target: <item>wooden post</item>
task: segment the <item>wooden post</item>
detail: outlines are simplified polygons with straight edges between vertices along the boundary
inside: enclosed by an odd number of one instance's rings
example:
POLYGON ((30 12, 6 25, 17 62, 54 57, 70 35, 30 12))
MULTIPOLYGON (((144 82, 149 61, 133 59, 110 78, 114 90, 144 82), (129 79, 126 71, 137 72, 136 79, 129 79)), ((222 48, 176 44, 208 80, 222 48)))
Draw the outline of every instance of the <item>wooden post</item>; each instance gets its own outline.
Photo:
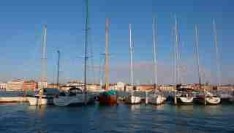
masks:
POLYGON ((148 104, 148 93, 149 92, 145 91, 145 104, 148 104))
POLYGON ((206 92, 205 87, 203 88, 204 94, 204 105, 206 105, 206 92))
POLYGON ((39 99, 38 106, 41 107, 42 103, 42 98, 43 92, 43 88, 39 90, 39 99))
POLYGON ((174 104, 177 105, 177 94, 175 89, 174 96, 174 104))

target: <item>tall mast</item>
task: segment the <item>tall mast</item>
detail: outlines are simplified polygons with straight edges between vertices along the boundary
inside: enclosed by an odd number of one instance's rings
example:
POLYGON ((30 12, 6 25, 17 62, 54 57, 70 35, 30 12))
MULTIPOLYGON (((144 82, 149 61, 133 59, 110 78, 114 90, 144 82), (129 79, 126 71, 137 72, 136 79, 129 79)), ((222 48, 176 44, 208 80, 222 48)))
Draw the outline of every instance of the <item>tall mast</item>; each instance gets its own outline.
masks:
POLYGON ((175 52, 176 54, 175 40, 175 28, 174 24, 171 31, 173 32, 171 32, 172 34, 171 33, 173 40, 172 44, 173 42, 173 57, 172 55, 173 59, 173 63, 172 65, 173 67, 172 71, 173 79, 172 77, 172 81, 176 86, 176 56, 175 52))
POLYGON ((156 20, 154 16, 153 21, 152 27, 153 37, 153 54, 154 68, 154 89, 156 89, 156 85, 158 84, 157 73, 157 62, 156 47, 156 30, 155 32, 156 26, 156 20))
POLYGON ((57 54, 58 54, 57 67, 57 87, 59 87, 59 83, 60 69, 60 51, 58 49, 57 54))
POLYGON ((201 84, 201 73, 200 68, 199 53, 199 49, 198 44, 199 46, 199 42, 198 29, 196 24, 195 27, 195 54, 197 67, 198 77, 199 87, 201 84))
POLYGON ((41 73, 40 86, 38 87, 39 89, 39 99, 37 104, 40 108, 42 104, 42 100, 43 90, 46 86, 46 47, 47 37, 46 39, 47 35, 47 28, 45 24, 44 26, 43 34, 42 49, 42 56, 41 60, 42 66, 41 73))
MULTIPOLYGON (((196 36, 195 40, 196 39, 195 43, 196 47, 195 51, 197 63, 198 78, 199 82, 199 89, 203 88, 201 86, 201 79, 202 81, 201 76, 200 64, 199 57, 199 46, 198 48, 199 42, 199 38, 197 25, 195 25, 195 38, 196 36)), ((206 105, 206 91, 204 86, 203 90, 204 94, 204 105, 206 105)))
POLYGON ((175 83, 178 84, 180 76, 179 71, 179 66, 180 68, 179 63, 179 44, 178 29, 178 25, 176 16, 174 16, 175 22, 174 32, 176 33, 174 33, 175 37, 175 46, 174 51, 175 49, 174 53, 175 63, 175 83))
POLYGON ((130 78, 131 86, 135 85, 134 84, 133 73, 133 48, 132 39, 132 35, 131 24, 129 24, 129 34, 130 36, 129 41, 130 55, 130 78))
POLYGON ((42 63, 41 61, 42 65, 41 73, 41 77, 40 81, 41 79, 41 85, 42 83, 41 87, 44 88, 45 86, 44 85, 44 81, 45 83, 47 79, 46 78, 46 50, 47 36, 47 27, 48 26, 44 25, 43 30, 43 34, 42 49, 42 58, 41 59, 42 63))
POLYGON ((213 26, 214 40, 215 47, 216 53, 216 60, 217 74, 217 78, 218 86, 222 85, 221 84, 221 80, 220 75, 221 77, 220 71, 221 73, 220 66, 220 56, 218 46, 218 42, 217 33, 215 20, 213 20, 213 26))
POLYGON ((89 0, 86 0, 86 11, 85 26, 85 41, 84 48, 85 52, 84 59, 84 84, 85 100, 85 104, 87 100, 85 99, 87 99, 86 97, 87 85, 86 87, 87 81, 87 62, 88 56, 87 58, 88 43, 88 37, 89 25, 88 27, 89 23, 89 8, 88 3, 89 5, 89 0))
POLYGON ((107 17, 106 21, 105 32, 105 90, 108 90, 109 88, 109 54, 108 50, 109 46, 109 20, 107 17))

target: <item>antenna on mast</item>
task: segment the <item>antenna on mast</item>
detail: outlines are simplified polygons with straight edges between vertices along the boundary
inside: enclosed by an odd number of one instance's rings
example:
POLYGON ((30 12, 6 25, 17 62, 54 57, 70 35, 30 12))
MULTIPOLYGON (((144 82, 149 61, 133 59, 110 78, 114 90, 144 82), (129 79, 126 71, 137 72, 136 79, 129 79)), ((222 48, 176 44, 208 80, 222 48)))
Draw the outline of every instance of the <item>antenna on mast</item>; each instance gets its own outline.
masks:
POLYGON ((218 86, 222 85, 221 84, 221 77, 220 62, 220 57, 218 45, 217 31, 216 26, 215 20, 213 20, 213 28, 214 38, 214 42, 216 54, 216 62, 217 72, 217 76, 218 86))
POLYGON ((156 19, 154 16, 153 21, 152 27, 153 37, 153 53, 154 57, 153 55, 154 67, 154 89, 156 89, 156 85, 158 84, 157 69, 157 61, 156 46, 156 30, 155 32, 156 26, 156 19))
POLYGON ((45 83, 47 79, 46 78, 46 59, 47 61, 46 55, 46 51, 47 37, 47 27, 48 26, 44 25, 43 30, 43 34, 42 49, 42 56, 41 61, 42 65, 41 74, 41 80, 40 78, 41 86, 39 87, 44 88, 45 86, 44 82, 45 83))
POLYGON ((199 35, 198 30, 198 28, 196 24, 195 27, 195 51, 196 61, 197 67, 198 77, 199 87, 201 84, 201 74, 200 67, 199 52, 199 45, 198 47, 199 43, 199 38, 198 33, 199 35))
POLYGON ((105 90, 108 90, 109 88, 109 54, 108 50, 109 46, 109 18, 106 19, 105 35, 105 44, 106 42, 105 49, 105 90))
POLYGON ((130 50, 129 48, 130 52, 130 78, 131 86, 135 85, 134 84, 133 69, 133 50, 132 35, 131 24, 129 24, 129 36, 130 34, 129 38, 130 36, 129 41, 129 46, 130 50))
POLYGON ((41 61, 42 65, 41 68, 42 66, 41 71, 41 75, 40 79, 41 78, 38 86, 39 90, 39 99, 37 104, 40 108, 42 104, 42 100, 43 90, 46 86, 47 85, 46 82, 46 47, 47 37, 46 39, 47 35, 47 27, 48 26, 44 25, 43 30, 43 34, 42 49, 42 56, 41 61))
POLYGON ((178 28, 178 24, 176 15, 174 16, 175 24, 174 30, 175 34, 174 32, 175 40, 175 44, 174 51, 175 49, 174 53, 175 65, 175 82, 177 85, 179 81, 180 83, 180 72, 179 74, 180 70, 179 72, 180 67, 179 62, 179 41, 178 28))
POLYGON ((86 0, 86 11, 85 26, 85 40, 84 49, 85 53, 84 60, 84 85, 85 101, 86 104, 87 100, 87 95, 86 97, 87 89, 87 84, 86 86, 87 82, 87 63, 88 55, 87 57, 88 43, 88 37, 89 25, 88 27, 89 23, 89 5, 88 7, 89 3, 89 0, 86 0))
MULTIPOLYGON (((198 33, 199 35, 197 25, 195 25, 195 46, 196 46, 195 50, 197 65, 198 76, 199 84, 199 89, 203 88, 200 86, 203 86, 201 84, 202 80, 201 75, 200 65, 199 56, 199 46, 198 48, 199 42, 199 38, 198 33)), ((204 103, 206 106, 206 91, 204 87, 203 89, 204 95, 204 103)))

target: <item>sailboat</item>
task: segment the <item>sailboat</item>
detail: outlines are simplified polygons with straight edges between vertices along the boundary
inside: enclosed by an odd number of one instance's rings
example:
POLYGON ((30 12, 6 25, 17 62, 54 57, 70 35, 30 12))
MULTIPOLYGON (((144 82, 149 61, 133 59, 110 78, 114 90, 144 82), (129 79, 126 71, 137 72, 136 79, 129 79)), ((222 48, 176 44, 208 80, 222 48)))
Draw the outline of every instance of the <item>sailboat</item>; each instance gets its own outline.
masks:
MULTIPOLYGON (((202 95, 198 95, 196 99, 196 102, 200 104, 204 104, 213 105, 219 104, 221 101, 220 97, 217 96, 205 90, 205 88, 203 89, 203 93, 202 95)), ((198 46, 198 29, 196 25, 195 24, 196 40, 196 53, 197 63, 198 71, 199 85, 201 88, 201 81, 200 66, 199 61, 198 46)))
POLYGON ((180 55, 179 52, 179 40, 178 29, 178 25, 176 15, 175 18, 175 24, 174 28, 175 44, 174 50, 175 56, 174 54, 175 58, 175 79, 176 85, 175 89, 174 102, 176 104, 191 104, 193 103, 193 99, 194 99, 192 95, 191 96, 187 88, 181 88, 181 84, 178 84, 178 80, 180 79, 179 71, 180 67, 179 63, 179 59, 178 59, 180 55))
POLYGON ((105 87, 104 85, 105 91, 101 93, 100 94, 98 98, 100 104, 105 105, 113 105, 117 104, 117 96, 116 91, 112 90, 109 90, 110 86, 109 88, 109 54, 108 50, 109 46, 109 20, 107 17, 106 21, 105 30, 105 76, 104 74, 105 78, 105 87))
POLYGON ((61 92, 60 95, 56 96, 53 100, 54 104, 58 106, 74 106, 81 105, 90 104, 95 102, 95 96, 89 93, 87 93, 87 85, 86 87, 87 81, 87 70, 87 54, 88 36, 88 32, 89 28, 88 25, 89 21, 88 16, 88 0, 86 0, 86 14, 85 31, 85 48, 84 65, 84 89, 73 87, 72 87, 67 91, 69 92, 61 92))
POLYGON ((129 44, 130 48, 130 70, 131 68, 130 73, 131 71, 130 75, 131 85, 133 88, 131 89, 131 93, 125 100, 126 103, 129 104, 137 104, 141 103, 141 97, 137 96, 134 96, 134 91, 135 91, 134 89, 135 87, 133 83, 133 54, 132 56, 133 52, 132 37, 131 24, 129 24, 129 28, 130 40, 129 38, 130 42, 130 46, 129 44))
POLYGON ((156 85, 158 84, 157 79, 157 65, 156 50, 156 42, 155 35, 156 37, 155 29, 156 25, 155 24, 155 19, 153 19, 153 23, 152 27, 153 31, 153 49, 154 57, 153 55, 154 63, 154 94, 148 97, 150 98, 148 100, 150 104, 158 105, 162 104, 166 101, 166 97, 162 96, 164 95, 159 94, 159 91, 157 94, 157 89, 156 85))
POLYGON ((191 92, 192 90, 189 88, 187 88, 183 86, 180 84, 179 83, 176 87, 177 91, 177 100, 178 104, 186 105, 193 104, 194 98, 191 92))
POLYGON ((41 81, 38 83, 41 83, 37 86, 39 86, 39 90, 38 94, 36 94, 33 96, 28 96, 27 99, 29 103, 29 105, 33 106, 40 105, 45 105, 51 103, 51 104, 53 103, 52 100, 53 97, 49 97, 43 94, 44 93, 44 89, 46 85, 45 78, 45 70, 44 70, 46 66, 45 67, 46 55, 46 42, 47 32, 47 28, 48 27, 44 26, 43 36, 42 51, 42 70, 41 81))
POLYGON ((212 93, 208 91, 204 90, 203 94, 197 96, 196 101, 196 103, 200 104, 211 105, 215 105, 220 104, 221 100, 221 98, 219 96, 215 95, 212 93))
MULTIPOLYGON (((216 55, 216 59, 217 73, 218 82, 218 86, 220 86, 220 69, 219 54, 218 46, 217 37, 216 28, 215 21, 213 21, 213 25, 214 39, 215 48, 216 52, 215 51, 216 55)), ((221 102, 221 98, 218 96, 211 93, 207 91, 206 92, 206 100, 207 104, 212 104, 210 105, 219 104, 221 102)))
MULTIPOLYGON (((220 68, 221 70, 220 65, 220 57, 218 43, 218 38, 217 33, 215 20, 213 20, 213 25, 214 41, 215 48, 216 58, 216 62, 217 72, 217 76, 218 86, 221 86, 221 72, 220 68)), ((234 97, 230 95, 229 96, 225 98, 221 98, 221 96, 219 96, 220 100, 221 103, 221 101, 225 102, 226 99, 227 101, 227 103, 233 103, 234 101, 234 97)))
POLYGON ((80 88, 75 87, 71 87, 67 92, 62 92, 57 96, 53 99, 54 105, 59 106, 78 106, 87 104, 91 104, 95 102, 94 96, 90 94, 89 93, 85 94, 85 91, 80 88))

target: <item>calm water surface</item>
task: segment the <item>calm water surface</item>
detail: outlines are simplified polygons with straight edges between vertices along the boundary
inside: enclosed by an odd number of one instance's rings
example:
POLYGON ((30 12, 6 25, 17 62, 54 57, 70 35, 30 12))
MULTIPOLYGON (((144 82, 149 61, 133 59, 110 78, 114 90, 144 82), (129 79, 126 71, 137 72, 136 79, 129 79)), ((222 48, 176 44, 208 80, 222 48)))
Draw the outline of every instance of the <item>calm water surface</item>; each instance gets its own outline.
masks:
POLYGON ((114 133, 123 132, 133 133, 138 132, 179 132, 177 133, 190 132, 198 133, 201 132, 234 132, 234 105, 203 106, 197 106, 193 105, 189 106, 175 106, 166 104, 161 106, 141 105, 128 105, 120 104, 117 106, 111 106, 111 107, 95 105, 83 107, 61 107, 49 106, 40 108, 33 107, 26 104, 0 104, 0 133, 57 133, 61 132, 63 133, 96 132, 100 133, 105 132, 110 132, 114 133))

